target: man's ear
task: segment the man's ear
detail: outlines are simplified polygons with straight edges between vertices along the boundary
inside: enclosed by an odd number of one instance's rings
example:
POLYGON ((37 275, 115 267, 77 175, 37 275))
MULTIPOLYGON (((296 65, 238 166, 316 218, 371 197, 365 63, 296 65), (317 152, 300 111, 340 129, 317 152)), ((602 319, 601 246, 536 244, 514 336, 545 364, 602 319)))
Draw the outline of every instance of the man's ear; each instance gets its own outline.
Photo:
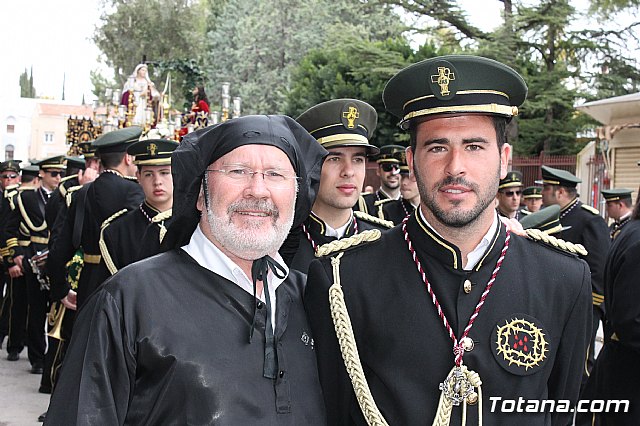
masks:
POLYGON ((508 143, 504 143, 500 155, 500 179, 504 179, 506 177, 508 170, 508 165, 512 147, 508 143))
POLYGON ((205 183, 201 183, 201 184, 196 204, 196 209, 201 212, 205 211, 204 195, 203 184, 205 183))

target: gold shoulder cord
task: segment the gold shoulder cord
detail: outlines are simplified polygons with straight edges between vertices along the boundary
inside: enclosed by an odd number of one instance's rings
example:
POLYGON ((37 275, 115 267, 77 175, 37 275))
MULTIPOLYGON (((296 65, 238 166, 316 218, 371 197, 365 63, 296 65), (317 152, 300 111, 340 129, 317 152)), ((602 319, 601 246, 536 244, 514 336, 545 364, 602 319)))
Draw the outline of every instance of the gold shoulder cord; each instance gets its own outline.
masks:
POLYGON ((333 320, 336 333, 345 365, 347 371, 350 377, 355 394, 362 412, 369 426, 387 426, 388 424, 380 412, 374 400, 367 382, 359 356, 351 322, 345 302, 343 293, 340 282, 340 259, 344 253, 340 253, 335 257, 331 258, 331 262, 333 271, 334 282, 329 291, 329 300, 331 313, 333 320))
POLYGON ((114 220, 118 217, 128 212, 128 209, 122 209, 111 216, 104 221, 101 226, 100 235, 99 245, 102 257, 111 275, 114 275, 118 270, 111 257, 109 253, 108 248, 104 240, 104 231, 110 224, 114 220))
POLYGON ((331 243, 324 244, 318 247, 315 256, 320 257, 324 256, 356 246, 364 242, 370 242, 379 239, 381 235, 381 231, 377 229, 370 229, 372 230, 367 230, 349 237, 329 242, 331 243))
POLYGON ((540 241, 546 244, 560 249, 569 253, 583 255, 581 256, 586 256, 588 253, 584 246, 565 241, 547 234, 540 230, 532 228, 533 229, 527 229, 526 233, 529 238, 533 240, 540 241))
POLYGON ((80 186, 75 186, 68 188, 65 195, 65 199, 67 207, 70 207, 72 200, 72 193, 82 188, 82 185, 78 185, 80 186))
POLYGON ((47 228, 47 224, 44 219, 40 227, 36 227, 28 216, 24 208, 20 192, 17 196, 19 209, 25 223, 30 230, 34 232, 41 232, 47 228))
POLYGON ((170 209, 165 211, 158 214, 152 218, 152 223, 156 223, 160 227, 159 236, 159 242, 162 243, 168 229, 164 225, 164 221, 172 217, 172 209, 170 209))
POLYGON ((361 212, 362 211, 355 211, 353 212, 356 218, 374 223, 388 228, 392 228, 394 225, 392 221, 381 219, 383 218, 373 216, 369 214, 361 212))

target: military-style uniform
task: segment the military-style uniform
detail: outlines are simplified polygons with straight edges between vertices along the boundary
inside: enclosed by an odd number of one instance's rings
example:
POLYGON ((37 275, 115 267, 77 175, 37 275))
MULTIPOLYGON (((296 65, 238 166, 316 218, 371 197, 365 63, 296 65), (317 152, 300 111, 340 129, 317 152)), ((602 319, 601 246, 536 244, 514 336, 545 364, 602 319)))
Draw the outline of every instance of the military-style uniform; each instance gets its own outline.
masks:
MULTIPOLYGON (((360 148, 369 157, 379 154, 381 150, 368 142, 377 125, 377 113, 371 105, 359 100, 346 98, 347 99, 335 99, 315 105, 301 114, 296 120, 300 124, 328 151, 330 156, 335 153, 340 154, 339 149, 351 147, 360 148)), ((301 225, 292 231, 280 251, 289 267, 306 273, 310 263, 314 258, 318 247, 324 244, 357 234, 368 229, 385 229, 390 227, 390 223, 371 216, 361 211, 354 212, 350 207, 340 209, 340 204, 323 201, 319 206, 332 214, 337 214, 341 219, 346 211, 350 216, 340 229, 333 229, 327 224, 328 218, 319 216, 312 211, 309 216, 301 225), (287 254, 290 250, 289 246, 298 247, 292 255, 287 254)), ((358 182, 354 175, 346 176, 344 169, 340 169, 340 183, 361 186, 362 182, 358 182)), ((319 199, 328 197, 328 194, 320 192, 313 207, 317 208, 319 199)), ((326 175, 331 179, 337 176, 326 175)), ((319 191, 323 191, 322 182, 319 191)), ((327 163, 325 158, 323 170, 327 163)))
MULTIPOLYGON (((100 252, 111 274, 130 264, 159 253, 161 243, 173 216, 171 209, 162 212, 152 206, 145 200, 138 208, 128 212, 125 208, 114 214, 103 223, 100 241, 100 252)), ((171 166, 171 154, 179 144, 172 141, 159 139, 140 140, 127 148, 127 152, 135 157, 134 163, 140 167, 147 166, 171 166)))
MULTIPOLYGON (((144 198, 144 193, 135 179, 126 177, 114 170, 107 169, 93 182, 84 186, 75 193, 59 236, 49 254, 51 286, 51 296, 53 300, 60 300, 67 296, 71 286, 66 280, 66 263, 71 259, 78 248, 82 247, 84 264, 78 285, 77 303, 79 309, 87 298, 110 274, 100 255, 99 242, 101 224, 116 212, 124 208, 132 210, 138 207, 144 198)), ((100 152, 124 152, 126 145, 139 139, 142 128, 132 126, 102 135, 94 143, 100 156, 100 152)))
MULTIPOLYGON (((316 257, 316 252, 319 247, 339 239, 334 236, 326 236, 327 224, 312 212, 309 217, 300 228, 299 243, 298 249, 291 263, 290 268, 306 273, 310 264, 316 257)), ((390 229, 393 225, 393 223, 366 214, 362 212, 356 211, 346 229, 342 238, 346 238, 367 230, 376 229, 383 230, 390 229)))
MULTIPOLYGON (((627 200, 630 206, 632 199, 632 191, 628 189, 618 188, 619 189, 601 190, 602 195, 606 202, 612 202, 624 200, 627 200)), ((626 225, 631 221, 632 213, 630 210, 629 212, 616 220, 609 226, 610 235, 612 240, 616 238, 625 225, 626 225)))
MULTIPOLYGON (((538 186, 529 186, 523 190, 522 195, 523 200, 532 199, 542 199, 542 187, 538 186)), ((520 209, 519 212, 521 218, 534 212, 529 211, 526 206, 520 209)))
MULTIPOLYGON (((391 200, 389 199, 377 201, 375 204, 377 211, 377 215, 379 218, 391 221, 395 225, 400 224, 405 218, 415 211, 417 206, 413 206, 408 200, 404 199, 401 191, 401 197, 397 200, 391 200)), ((402 176, 406 176, 410 173, 406 158, 406 151, 399 151, 394 153, 394 157, 398 159, 399 163, 400 173, 402 176)))
MULTIPOLYGON (((510 399, 577 399, 585 349, 589 342, 591 313, 590 306, 590 278, 587 265, 576 257, 512 234, 507 254, 492 288, 469 335, 475 347, 464 355, 464 364, 479 374, 482 381, 484 424, 513 425, 516 421, 529 425, 566 424, 570 422, 570 414, 528 413, 501 413, 491 409, 491 397, 510 399), (523 277, 524 268, 531 273, 523 277)), ((396 227, 384 233, 374 242, 345 251, 340 261, 340 280, 366 377, 375 401, 389 425, 410 425, 430 423, 435 414, 440 392, 438 387, 453 367, 452 342, 443 325, 409 250, 401 227, 396 227)), ((461 255, 457 247, 440 238, 421 220, 417 212, 408 218, 407 229, 418 257, 456 335, 461 335, 495 267, 507 237, 502 224, 479 264, 471 271, 462 270, 461 255)), ((332 260, 340 253, 333 253, 319 261, 312 262, 304 299, 316 345, 319 369, 330 425, 365 425, 341 356, 329 307, 329 288, 337 278, 333 273, 332 260)), ((477 407, 469 406, 467 424, 477 424, 477 407)), ((460 425, 460 407, 455 407, 451 425, 460 425)))
MULTIPOLYGON (((573 414, 545 410, 518 412, 500 410, 505 399, 516 405, 519 398, 536 402, 545 399, 569 401, 566 412, 578 398, 584 354, 589 341, 591 316, 590 277, 587 264, 573 254, 568 254, 540 242, 540 234, 530 230, 528 239, 508 233, 496 212, 485 234, 472 236, 481 240, 464 266, 460 249, 436 233, 418 210, 402 225, 380 234, 373 230, 360 236, 360 241, 343 242, 341 251, 323 251, 324 257, 310 265, 304 301, 314 336, 325 403, 330 425, 361 425, 380 424, 407 425, 430 424, 437 415, 441 420, 450 415, 451 425, 461 425, 464 411, 467 425, 478 424, 481 404, 483 425, 529 425, 570 424, 573 414), (353 391, 363 389, 366 381, 371 393, 353 391)), ((411 121, 450 113, 513 117, 526 97, 526 84, 512 68, 487 58, 461 55, 430 58, 403 69, 387 83, 382 97, 388 111, 401 119, 400 126, 407 129, 411 121)), ((582 253, 585 249, 570 244, 566 247, 582 253)), ((482 213, 493 213, 489 205, 482 213)))
MULTIPOLYGON (((595 339, 598 326, 604 315, 604 296, 603 277, 605 261, 610 245, 610 239, 608 229, 604 220, 599 214, 598 210, 582 203, 579 199, 575 198, 565 206, 561 208, 560 221, 563 226, 571 227, 559 234, 559 238, 585 247, 588 253, 584 258, 588 264, 591 272, 593 311, 592 338, 587 355, 587 360, 584 370, 584 378, 585 382, 592 367, 594 356, 595 339)), ((542 184, 557 185, 569 188, 575 188, 582 180, 567 171, 546 166, 541 166, 542 184)))
MULTIPOLYGON (((499 183, 498 190, 511 189, 521 188, 523 184, 522 181, 522 173, 518 171, 512 171, 514 170, 508 172, 505 178, 501 179, 499 183)), ((499 204, 496 208, 499 215, 508 218, 510 218, 509 214, 501 211, 499 204)), ((514 219, 519 221, 521 218, 521 209, 518 209, 515 213, 514 219)))

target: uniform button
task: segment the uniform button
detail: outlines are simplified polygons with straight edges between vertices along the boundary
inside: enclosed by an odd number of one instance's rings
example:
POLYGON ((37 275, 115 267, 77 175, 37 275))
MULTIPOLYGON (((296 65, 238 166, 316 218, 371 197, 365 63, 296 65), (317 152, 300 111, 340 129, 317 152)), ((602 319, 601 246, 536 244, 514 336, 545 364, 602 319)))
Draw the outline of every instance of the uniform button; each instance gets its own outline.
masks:
POLYGON ((264 303, 262 301, 258 301, 257 304, 257 309, 262 309, 264 307, 264 303))
POLYGON ((466 294, 468 294, 470 293, 472 289, 472 285, 471 281, 467 279, 467 280, 464 281, 463 285, 463 289, 466 294))
POLYGON ((469 352, 473 350, 474 346, 474 342, 471 338, 467 337, 464 337, 461 341, 461 345, 463 349, 467 352, 469 352))
POLYGON ((282 378, 283 378, 284 374, 285 374, 284 371, 280 371, 279 373, 279 377, 282 378))

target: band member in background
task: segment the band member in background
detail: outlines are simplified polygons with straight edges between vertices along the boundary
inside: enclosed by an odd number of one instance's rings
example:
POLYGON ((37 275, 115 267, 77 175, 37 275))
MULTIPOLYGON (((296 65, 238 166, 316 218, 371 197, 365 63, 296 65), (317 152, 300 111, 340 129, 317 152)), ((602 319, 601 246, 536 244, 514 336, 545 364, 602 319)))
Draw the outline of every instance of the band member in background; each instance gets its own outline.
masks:
POLYGON ((306 273, 320 246, 369 229, 388 229, 391 224, 359 211, 355 212, 352 207, 358 199, 364 182, 366 170, 366 158, 379 152, 378 148, 370 144, 369 140, 375 129, 377 121, 377 114, 372 106, 362 101, 354 99, 335 99, 311 107, 296 119, 329 153, 322 166, 319 190, 310 215, 296 232, 299 244, 290 267, 306 273))

